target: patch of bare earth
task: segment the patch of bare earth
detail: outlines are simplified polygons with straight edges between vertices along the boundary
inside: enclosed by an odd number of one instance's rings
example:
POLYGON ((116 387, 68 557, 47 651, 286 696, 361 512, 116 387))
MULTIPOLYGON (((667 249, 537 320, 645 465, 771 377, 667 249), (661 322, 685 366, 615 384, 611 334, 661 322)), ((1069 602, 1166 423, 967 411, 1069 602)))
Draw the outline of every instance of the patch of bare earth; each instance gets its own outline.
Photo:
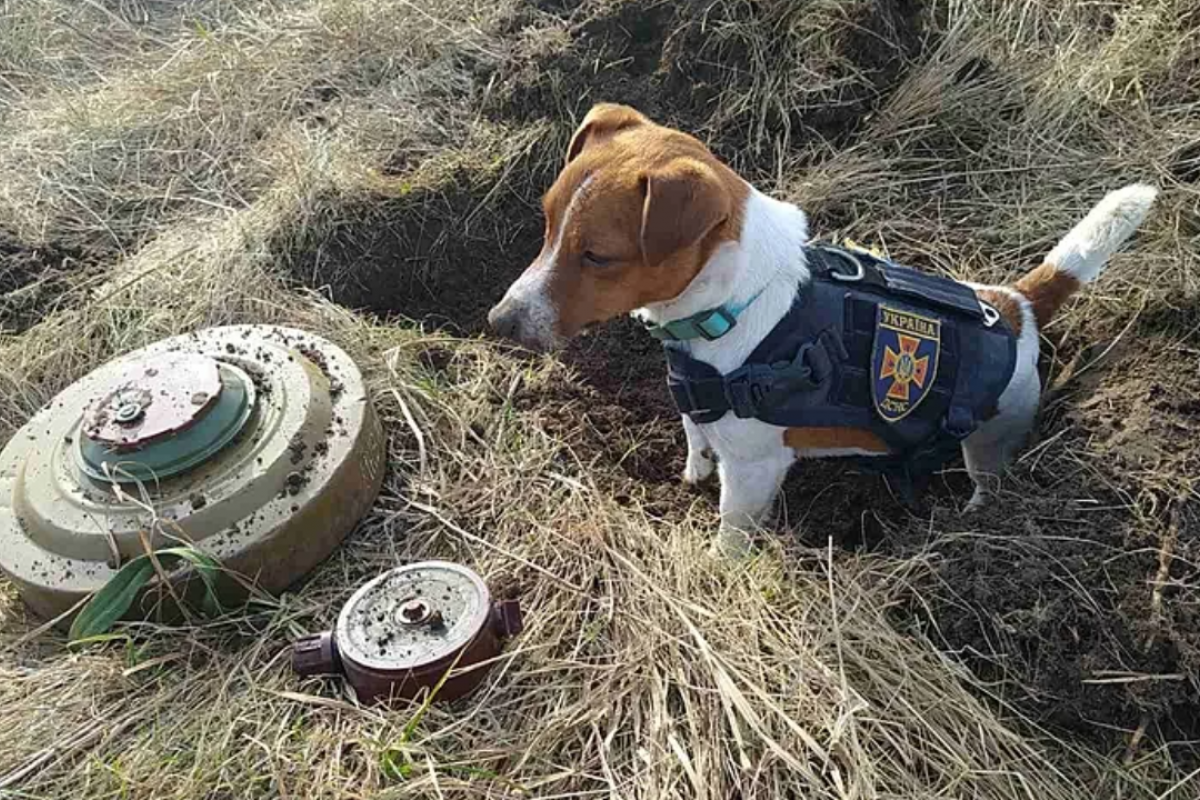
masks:
POLYGON ((0 231, 0 334, 17 334, 36 322, 55 307, 63 294, 69 290, 73 279, 78 279, 96 263, 95 258, 49 246, 30 247, 17 242, 0 231))

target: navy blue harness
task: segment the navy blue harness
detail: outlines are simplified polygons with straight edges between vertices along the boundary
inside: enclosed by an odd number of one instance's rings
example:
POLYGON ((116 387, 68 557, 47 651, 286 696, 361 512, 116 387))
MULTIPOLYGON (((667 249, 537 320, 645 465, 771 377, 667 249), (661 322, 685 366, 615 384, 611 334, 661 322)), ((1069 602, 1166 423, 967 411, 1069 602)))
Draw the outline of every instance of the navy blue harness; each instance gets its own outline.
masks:
POLYGON ((663 342, 669 367, 668 386, 679 411, 698 423, 713 423, 728 414, 792 428, 830 427, 868 429, 888 444, 892 455, 865 460, 871 467, 917 475, 934 471, 959 450, 962 440, 996 413, 996 403, 1015 367, 1016 337, 994 308, 982 303, 972 288, 950 279, 924 274, 862 252, 824 246, 805 248, 812 280, 800 287, 790 310, 740 367, 724 375, 669 341, 663 342))

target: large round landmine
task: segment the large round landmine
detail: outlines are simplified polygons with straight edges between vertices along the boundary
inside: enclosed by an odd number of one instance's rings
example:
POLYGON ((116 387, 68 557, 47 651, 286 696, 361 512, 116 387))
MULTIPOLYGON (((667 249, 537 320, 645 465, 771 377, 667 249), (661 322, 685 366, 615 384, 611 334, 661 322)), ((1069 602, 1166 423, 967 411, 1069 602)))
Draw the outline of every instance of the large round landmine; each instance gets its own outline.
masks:
POLYGON ((301 676, 343 673, 362 701, 393 698, 408 699, 439 686, 437 698, 451 701, 471 691, 484 678, 485 668, 500 652, 502 638, 518 635, 523 626, 519 603, 513 598, 494 602, 484 581, 469 569, 449 562, 429 561, 394 569, 358 588, 339 613, 336 629, 300 639, 293 649, 293 666, 301 676))
MULTIPOLYGON (((385 450, 382 434, 358 369, 345 353, 325 340, 299 330, 266 326, 237 326, 207 330, 165 340, 110 362, 66 389, 26 424, 0 453, 0 566, 32 608, 48 616, 57 616, 106 583, 123 563, 144 553, 147 539, 154 549, 187 541, 267 591, 278 592, 325 558, 371 505, 381 485, 385 450)), ((222 582, 231 603, 242 590, 237 581, 222 582)), ((149 601, 135 606, 133 614, 146 614, 154 605, 149 601)))

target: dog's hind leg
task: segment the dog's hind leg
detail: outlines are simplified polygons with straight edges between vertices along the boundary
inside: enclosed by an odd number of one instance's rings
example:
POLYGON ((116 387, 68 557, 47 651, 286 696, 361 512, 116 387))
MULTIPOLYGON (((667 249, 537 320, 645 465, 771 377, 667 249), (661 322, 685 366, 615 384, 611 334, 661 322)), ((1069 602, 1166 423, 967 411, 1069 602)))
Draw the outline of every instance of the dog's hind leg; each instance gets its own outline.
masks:
POLYGON ((1041 382, 1037 367, 1039 354, 1040 340, 1034 308, 1028 299, 1010 287, 994 287, 975 286, 980 296, 998 306, 1011 328, 1018 331, 1014 370, 1010 379, 997 401, 997 413, 966 438, 962 446, 966 467, 975 485, 974 492, 964 511, 970 512, 981 508, 991 494, 995 493, 1005 469, 1026 440, 1034 425, 1040 400, 1041 382))
POLYGON ((964 462, 975 485, 973 494, 965 509, 968 513, 977 510, 987 503, 988 497, 996 493, 1005 470, 1015 454, 1025 442, 1032 428, 1036 413, 1036 399, 1031 409, 1027 414, 994 419, 967 438, 963 443, 964 462))
POLYGON ((1040 397, 1040 378, 1037 372, 1037 334, 1030 318, 1030 332, 1023 330, 1018 345, 1018 362, 1013 377, 998 401, 998 414, 986 422, 963 442, 964 461, 975 486, 974 492, 965 510, 969 512, 979 509, 986 503, 988 496, 995 493, 1005 470, 1016 453, 1026 441, 1035 423, 1040 397))

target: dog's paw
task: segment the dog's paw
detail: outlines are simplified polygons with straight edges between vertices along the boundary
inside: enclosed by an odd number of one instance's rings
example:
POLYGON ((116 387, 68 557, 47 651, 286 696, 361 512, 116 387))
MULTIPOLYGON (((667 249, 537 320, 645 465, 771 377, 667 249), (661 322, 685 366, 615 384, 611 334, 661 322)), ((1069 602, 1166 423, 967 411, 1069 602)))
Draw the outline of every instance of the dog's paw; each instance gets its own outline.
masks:
POLYGON ((685 484, 696 485, 701 483, 711 477, 715 469, 715 461, 709 456, 709 451, 705 450, 697 453, 689 452, 686 465, 681 478, 685 484))
POLYGON ((737 561, 745 558, 751 554, 751 538, 745 533, 735 529, 722 529, 713 540, 708 550, 709 557, 726 561, 737 561))
POLYGON ((962 514, 969 515, 977 512, 983 509, 987 505, 989 494, 977 486, 972 496, 963 509, 962 514))

